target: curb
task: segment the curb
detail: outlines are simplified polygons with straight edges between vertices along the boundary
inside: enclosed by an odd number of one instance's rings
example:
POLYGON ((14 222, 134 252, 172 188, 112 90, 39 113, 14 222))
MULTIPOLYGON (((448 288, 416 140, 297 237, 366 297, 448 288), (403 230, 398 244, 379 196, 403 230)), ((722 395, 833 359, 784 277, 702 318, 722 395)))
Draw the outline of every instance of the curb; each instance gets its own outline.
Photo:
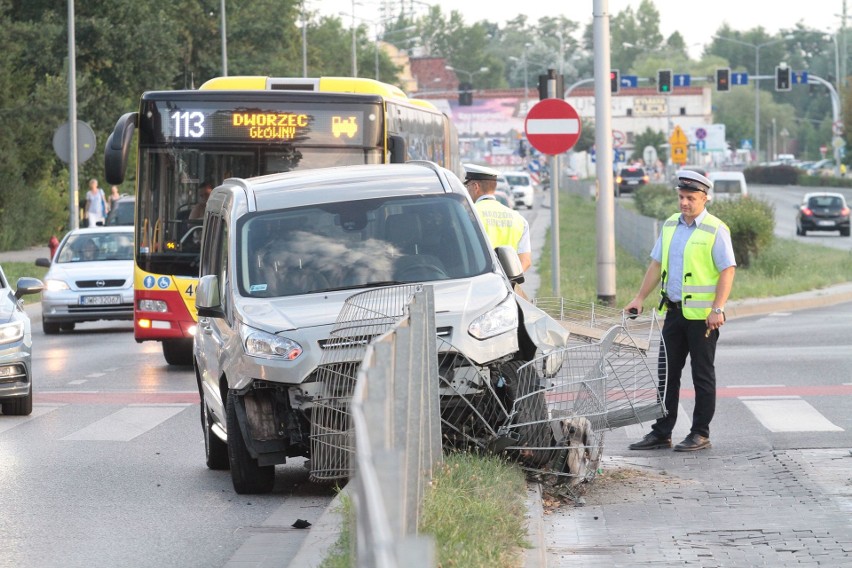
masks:
POLYGON ((547 564, 547 549, 545 539, 544 513, 541 492, 541 484, 537 483, 527 483, 526 515, 527 521, 527 536, 529 540, 530 547, 525 550, 524 559, 524 568, 545 568, 547 564))
POLYGON ((342 497, 345 493, 350 500, 352 499, 348 485, 338 492, 317 521, 310 529, 309 533, 302 543, 297 553, 290 563, 291 566, 303 568, 317 568, 322 565, 341 533, 341 528, 346 521, 343 516, 343 508, 342 497))
POLYGON ((792 311, 834 305, 847 302, 852 302, 852 283, 847 283, 812 291, 798 293, 779 297, 739 300, 729 302, 724 310, 729 319, 758 315, 765 315, 780 311, 792 311))

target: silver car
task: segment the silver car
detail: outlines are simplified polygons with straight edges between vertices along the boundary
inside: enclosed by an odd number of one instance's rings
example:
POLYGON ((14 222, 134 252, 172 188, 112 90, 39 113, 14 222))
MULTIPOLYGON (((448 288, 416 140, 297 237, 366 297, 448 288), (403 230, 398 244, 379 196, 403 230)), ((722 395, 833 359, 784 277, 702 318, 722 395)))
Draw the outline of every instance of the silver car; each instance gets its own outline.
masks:
POLYGON ((45 289, 42 295, 42 326, 45 334, 55 334, 62 330, 69 331, 75 328, 76 323, 103 320, 132 320, 134 296, 133 287, 133 248, 134 226, 109 226, 77 229, 68 233, 61 242, 52 262, 46 258, 38 258, 35 265, 49 267, 45 280, 45 289))
POLYGON ((32 411, 32 376, 31 357, 32 341, 30 320, 19 299, 24 295, 38 293, 44 288, 42 282, 34 278, 21 278, 17 280, 16 290, 12 290, 1 267, 0 270, 0 404, 5 415, 29 415, 32 411))
MULTIPOLYGON (((207 203, 196 304, 199 317, 193 355, 201 399, 201 416, 208 468, 230 470, 237 493, 270 492, 274 482, 274 466, 293 456, 311 457, 310 433, 316 413, 315 402, 325 387, 317 369, 330 353, 343 358, 334 365, 351 365, 360 361, 353 351, 330 345, 334 325, 346 301, 355 293, 426 282, 434 287, 437 335, 460 356, 453 364, 464 369, 467 361, 492 378, 500 376, 504 367, 530 360, 544 342, 534 338, 568 336, 557 323, 551 335, 538 335, 528 327, 544 313, 514 295, 512 280, 522 277, 518 255, 510 248, 501 246, 496 254, 490 247, 464 185, 449 171, 427 162, 392 165, 354 166, 278 174, 245 180, 230 179, 214 190, 207 203)), ((484 388, 471 378, 466 388, 484 388)))

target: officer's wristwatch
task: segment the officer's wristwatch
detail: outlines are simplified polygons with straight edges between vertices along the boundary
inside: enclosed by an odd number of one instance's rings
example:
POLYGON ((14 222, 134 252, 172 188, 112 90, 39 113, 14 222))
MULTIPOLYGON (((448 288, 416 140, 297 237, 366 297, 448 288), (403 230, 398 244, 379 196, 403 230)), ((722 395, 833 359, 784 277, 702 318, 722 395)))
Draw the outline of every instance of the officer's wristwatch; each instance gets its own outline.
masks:
POLYGON ((719 314, 723 314, 724 312, 724 307, 717 307, 712 309, 713 313, 719 314))

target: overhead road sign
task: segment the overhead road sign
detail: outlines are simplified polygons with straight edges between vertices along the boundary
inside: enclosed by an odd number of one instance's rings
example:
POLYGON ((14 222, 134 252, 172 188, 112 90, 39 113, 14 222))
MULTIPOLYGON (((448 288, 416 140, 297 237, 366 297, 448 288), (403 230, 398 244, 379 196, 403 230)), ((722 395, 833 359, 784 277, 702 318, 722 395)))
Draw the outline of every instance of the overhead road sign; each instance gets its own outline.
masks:
POLYGON ((581 131, 581 122, 577 111, 568 103, 561 99, 544 99, 535 104, 528 112, 525 121, 525 133, 530 144, 539 151, 548 155, 558 155, 572 148, 579 139, 581 131))
POLYGON ((623 89, 625 87, 628 88, 634 88, 638 87, 638 76, 634 75, 624 75, 626 76, 621 76, 620 81, 620 85, 623 89))
POLYGON ((741 73, 730 73, 730 84, 735 86, 748 85, 749 81, 749 77, 748 73, 743 72, 741 73))
POLYGON ((791 72, 792 84, 808 84, 808 71, 802 71, 800 72, 791 72))
POLYGON ((673 83, 675 87, 689 87, 691 84, 691 76, 688 74, 675 74, 673 77, 673 83))

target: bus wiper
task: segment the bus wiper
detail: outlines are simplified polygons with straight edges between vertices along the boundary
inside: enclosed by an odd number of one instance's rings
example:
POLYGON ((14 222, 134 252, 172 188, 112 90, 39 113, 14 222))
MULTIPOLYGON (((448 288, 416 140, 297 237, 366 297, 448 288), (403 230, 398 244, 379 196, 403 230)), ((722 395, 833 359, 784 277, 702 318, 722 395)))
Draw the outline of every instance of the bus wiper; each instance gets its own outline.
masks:
POLYGON ((409 284, 412 282, 406 282, 391 280, 380 281, 344 286, 323 288, 323 289, 312 290, 311 293, 319 293, 364 288, 369 288, 398 285, 409 284))

